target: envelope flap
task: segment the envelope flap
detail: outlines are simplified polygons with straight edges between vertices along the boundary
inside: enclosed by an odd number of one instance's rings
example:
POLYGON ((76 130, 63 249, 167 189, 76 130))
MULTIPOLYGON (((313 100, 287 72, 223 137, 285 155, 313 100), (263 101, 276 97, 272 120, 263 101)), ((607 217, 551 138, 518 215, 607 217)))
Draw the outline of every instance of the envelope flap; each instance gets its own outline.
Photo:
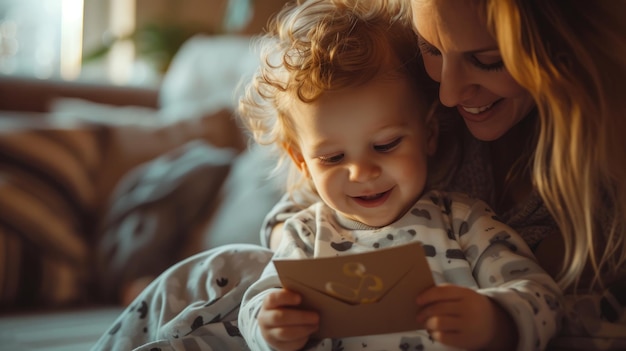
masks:
POLYGON ((409 271, 417 270, 423 274, 428 281, 432 281, 432 276, 425 257, 423 249, 419 242, 362 253, 342 256, 306 259, 275 259, 274 263, 280 278, 283 283, 287 280, 296 282, 309 288, 326 294, 343 301, 352 304, 368 303, 378 301, 384 296, 406 276, 409 271))

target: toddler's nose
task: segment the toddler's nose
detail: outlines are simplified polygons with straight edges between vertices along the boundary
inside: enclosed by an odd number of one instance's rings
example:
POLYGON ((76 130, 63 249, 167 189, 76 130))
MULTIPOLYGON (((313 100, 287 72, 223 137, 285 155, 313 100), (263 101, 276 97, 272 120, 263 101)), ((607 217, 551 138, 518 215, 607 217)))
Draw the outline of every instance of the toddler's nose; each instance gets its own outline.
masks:
POLYGON ((379 177, 381 173, 381 167, 369 160, 360 160, 352 163, 349 168, 349 173, 350 181, 355 182, 366 182, 379 177))

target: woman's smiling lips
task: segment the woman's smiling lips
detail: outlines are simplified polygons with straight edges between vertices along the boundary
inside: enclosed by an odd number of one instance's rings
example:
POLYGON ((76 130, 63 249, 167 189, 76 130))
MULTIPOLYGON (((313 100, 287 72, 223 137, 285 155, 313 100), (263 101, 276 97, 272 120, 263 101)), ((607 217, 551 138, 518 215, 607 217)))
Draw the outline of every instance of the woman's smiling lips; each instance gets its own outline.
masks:
POLYGON ((376 193, 378 194, 364 196, 352 197, 356 203, 364 207, 369 207, 367 208, 376 207, 382 205, 388 198, 391 193, 391 189, 381 193, 376 193))
POLYGON ((474 122, 481 122, 489 118, 491 114, 492 110, 502 99, 500 99, 490 104, 481 106, 474 107, 458 105, 457 108, 462 117, 467 120, 474 122))
POLYGON ((493 103, 488 105, 477 107, 473 107, 461 106, 464 110, 470 113, 474 114, 478 114, 485 111, 489 109, 493 106, 493 103))

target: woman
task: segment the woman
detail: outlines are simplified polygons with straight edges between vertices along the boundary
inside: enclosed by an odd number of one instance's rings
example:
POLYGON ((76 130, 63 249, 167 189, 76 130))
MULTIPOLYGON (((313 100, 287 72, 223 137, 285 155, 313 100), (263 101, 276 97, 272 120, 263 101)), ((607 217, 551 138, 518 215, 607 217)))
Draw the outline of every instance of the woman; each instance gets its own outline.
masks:
MULTIPOLYGON (((475 140, 464 145, 478 144, 487 163, 482 176, 493 186, 468 183, 466 175, 455 176, 451 186, 487 187, 482 196, 489 200, 503 219, 524 234, 520 224, 549 223, 549 217, 537 218, 538 213, 548 209, 558 226, 551 228, 549 224, 535 233, 526 233, 525 239, 536 248, 535 252, 543 266, 558 277, 562 286, 572 292, 570 310, 561 338, 555 340, 554 345, 587 349, 624 348, 626 344, 625 304, 626 212, 626 140, 621 134, 626 128, 626 5, 625 1, 558 1, 498 0, 474 1, 410 0, 412 20, 420 39, 420 46, 429 76, 440 83, 440 99, 443 104, 456 109, 475 140), (545 205, 532 204, 538 193, 545 205), (615 337, 612 344, 606 339, 615 337)), ((471 178, 482 177, 475 173, 471 178)))
MULTIPOLYGON (((455 125, 461 116, 462 122, 459 161, 451 174, 447 188, 472 194, 487 201, 505 222, 520 232, 534 251, 544 268, 560 279, 560 284, 570 292, 570 314, 561 337, 555 341, 556 345, 586 349, 600 349, 599 341, 609 348, 626 348, 626 325, 617 322, 625 317, 626 291, 626 139, 621 135, 626 126, 626 1, 566 1, 488 0, 480 1, 410 0, 412 20, 419 37, 423 59, 429 76, 440 83, 440 101, 458 112, 444 121, 455 125)), ((289 208, 285 202, 274 211, 280 219, 289 208)), ((271 243, 279 240, 272 234, 271 243)), ((452 139, 444 133, 442 140, 452 139)), ((449 127, 447 133, 458 132, 449 127)))

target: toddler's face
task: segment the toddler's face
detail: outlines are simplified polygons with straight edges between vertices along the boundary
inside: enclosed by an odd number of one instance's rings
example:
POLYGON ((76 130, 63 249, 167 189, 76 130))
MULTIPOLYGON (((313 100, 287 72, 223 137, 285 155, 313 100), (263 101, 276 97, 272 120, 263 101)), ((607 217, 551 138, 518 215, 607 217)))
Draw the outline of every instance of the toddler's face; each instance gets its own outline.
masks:
POLYGON ((423 104, 406 79, 396 77, 380 76, 363 86, 326 93, 313 104, 295 103, 293 114, 301 151, 292 155, 298 165, 312 180, 321 198, 331 207, 348 218, 376 227, 387 225, 402 216, 423 192, 427 175, 427 158, 435 152, 437 139, 434 130, 426 127, 423 104))

